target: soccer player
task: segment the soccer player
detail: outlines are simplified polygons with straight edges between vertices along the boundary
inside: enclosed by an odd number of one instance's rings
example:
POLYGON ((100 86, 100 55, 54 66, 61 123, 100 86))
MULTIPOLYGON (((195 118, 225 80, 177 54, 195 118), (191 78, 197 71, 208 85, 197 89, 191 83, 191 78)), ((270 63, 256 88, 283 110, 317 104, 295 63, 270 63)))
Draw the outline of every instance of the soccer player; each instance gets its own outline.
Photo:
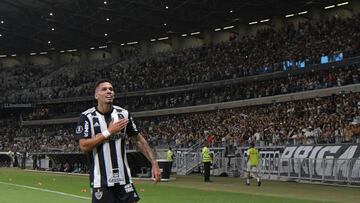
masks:
POLYGON ((131 140, 152 164, 152 178, 155 183, 160 182, 160 170, 154 155, 147 142, 138 130, 130 113, 126 110, 120 107, 113 105, 113 101, 115 96, 114 88, 109 80, 104 79, 97 82, 95 86, 95 97, 98 105, 81 113, 79 121, 76 128, 75 138, 79 140, 79 144, 81 151, 86 152, 88 156, 90 165, 90 181, 92 189, 92 203, 131 203, 136 202, 140 199, 132 183, 130 169, 128 165, 126 154, 126 140, 129 136, 131 140))
POLYGON ((257 181, 259 187, 260 185, 261 187, 261 180, 259 175, 258 174, 257 169, 259 162, 259 157, 260 159, 259 152, 254 146, 254 142, 250 143, 250 147, 247 152, 247 174, 246 185, 250 185, 250 173, 253 172, 253 174, 257 181))

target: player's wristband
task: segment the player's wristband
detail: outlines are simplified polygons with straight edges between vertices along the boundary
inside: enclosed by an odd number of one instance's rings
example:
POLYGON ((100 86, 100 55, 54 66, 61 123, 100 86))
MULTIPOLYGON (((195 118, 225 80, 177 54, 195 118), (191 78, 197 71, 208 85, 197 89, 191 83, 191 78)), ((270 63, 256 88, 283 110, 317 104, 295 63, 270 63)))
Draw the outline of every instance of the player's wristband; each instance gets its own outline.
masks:
POLYGON ((111 134, 107 129, 106 131, 102 132, 102 135, 107 139, 111 134))

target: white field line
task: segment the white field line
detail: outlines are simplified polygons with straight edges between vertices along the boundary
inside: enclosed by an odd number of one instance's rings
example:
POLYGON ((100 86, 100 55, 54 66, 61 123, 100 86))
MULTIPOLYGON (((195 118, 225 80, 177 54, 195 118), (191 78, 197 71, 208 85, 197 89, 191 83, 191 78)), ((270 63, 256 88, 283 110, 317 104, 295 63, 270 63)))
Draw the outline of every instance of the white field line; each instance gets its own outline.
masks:
POLYGON ((0 181, 0 184, 8 185, 13 186, 29 189, 41 191, 46 192, 52 193, 65 196, 78 198, 83 199, 89 200, 92 198, 80 196, 67 193, 60 192, 46 189, 34 187, 22 185, 16 184, 11 183, 3 182, 0 181))

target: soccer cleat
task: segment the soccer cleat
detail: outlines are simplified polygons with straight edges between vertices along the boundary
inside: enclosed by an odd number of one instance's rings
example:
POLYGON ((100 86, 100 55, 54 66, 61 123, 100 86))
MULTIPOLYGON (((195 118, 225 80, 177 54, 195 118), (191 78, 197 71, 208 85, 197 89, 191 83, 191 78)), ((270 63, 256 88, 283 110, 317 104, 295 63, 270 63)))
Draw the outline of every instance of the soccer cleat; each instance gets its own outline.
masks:
POLYGON ((245 183, 246 186, 250 186, 250 183, 245 183))
POLYGON ((261 181, 258 181, 258 185, 260 188, 261 184, 261 181))

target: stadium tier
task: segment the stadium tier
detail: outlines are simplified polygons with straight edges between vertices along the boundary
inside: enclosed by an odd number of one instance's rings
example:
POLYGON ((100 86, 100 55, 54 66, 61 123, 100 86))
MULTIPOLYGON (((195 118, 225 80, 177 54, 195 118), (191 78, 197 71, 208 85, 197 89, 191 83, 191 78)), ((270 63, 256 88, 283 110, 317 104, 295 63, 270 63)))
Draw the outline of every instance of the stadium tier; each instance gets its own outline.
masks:
POLYGON ((205 46, 166 53, 162 53, 147 57, 134 55, 117 59, 109 59, 93 62, 67 64, 44 76, 42 71, 31 71, 31 67, 18 67, 20 72, 30 71, 32 79, 28 81, 29 76, 26 74, 15 81, 9 78, 8 74, 1 76, 5 89, 1 93, 7 102, 31 102, 39 100, 92 95, 91 88, 96 80, 103 78, 108 78, 112 80, 118 92, 128 92, 169 87, 190 84, 238 78, 293 69, 303 68, 316 64, 339 61, 359 54, 359 35, 360 19, 357 14, 350 18, 333 18, 318 22, 301 22, 296 26, 292 24, 287 24, 280 30, 276 30, 272 27, 260 30, 253 36, 245 36, 240 39, 224 43, 205 46), (5 91, 11 86, 15 91, 5 91))
MULTIPOLYGON (((243 146, 253 141, 259 146, 268 146, 312 144, 347 143, 356 143, 360 142, 359 126, 360 122, 360 93, 342 93, 335 95, 303 100, 284 102, 273 102, 267 104, 211 111, 202 113, 188 113, 184 114, 137 118, 141 129, 154 147, 165 147, 170 145, 177 147, 189 147, 208 136, 214 136, 211 144, 218 146, 236 147, 243 146)), ((78 146, 73 137, 76 119, 69 124, 53 123, 44 124, 42 120, 29 126, 18 126, 15 118, 2 120, 2 133, 0 151, 17 151, 25 149, 36 151, 76 151, 78 146)))

